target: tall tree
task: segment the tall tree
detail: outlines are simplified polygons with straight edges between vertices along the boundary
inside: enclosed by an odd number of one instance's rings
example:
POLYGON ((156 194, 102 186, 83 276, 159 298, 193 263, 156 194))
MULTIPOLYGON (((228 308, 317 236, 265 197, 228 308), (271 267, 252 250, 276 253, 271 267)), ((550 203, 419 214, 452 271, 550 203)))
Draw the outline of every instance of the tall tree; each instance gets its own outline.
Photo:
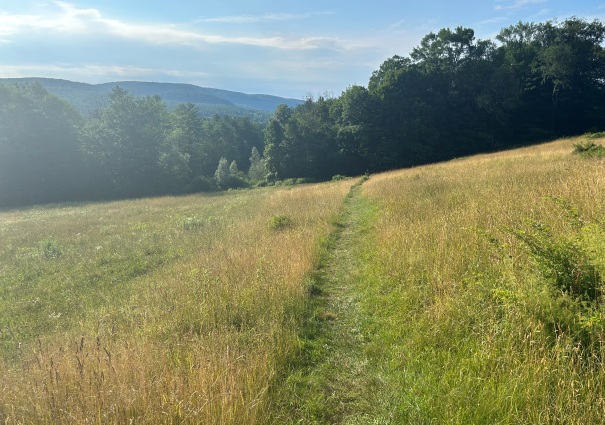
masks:
POLYGON ((225 157, 221 157, 214 175, 215 181, 217 185, 220 189, 225 189, 229 188, 230 176, 230 168, 228 160, 225 157))
POLYGON ((265 130, 265 146, 264 148, 266 163, 268 171, 278 178, 286 176, 291 162, 292 150, 289 145, 288 136, 291 116, 293 110, 284 104, 280 104, 276 109, 265 130))
POLYGON ((373 151, 376 126, 375 122, 377 103, 374 98, 365 87, 355 85, 347 88, 334 103, 330 111, 336 125, 336 142, 338 149, 336 153, 336 168, 338 174, 353 175, 358 175, 372 168, 377 161, 373 151))
POLYGON ((542 140, 547 137, 581 133, 600 123, 603 125, 604 85, 602 76, 605 75, 605 55, 603 45, 605 34, 605 26, 598 20, 589 22, 576 18, 571 18, 561 23, 551 21, 539 24, 521 23, 503 29, 497 37, 520 84, 521 91, 520 96, 522 102, 515 112, 518 129, 518 133, 531 135, 529 140, 542 140))
POLYGON ((165 104, 159 96, 138 97, 116 86, 109 95, 109 106, 102 110, 89 123, 86 130, 86 144, 88 152, 95 158, 99 159, 103 170, 113 186, 116 195, 129 197, 154 195, 167 192, 171 186, 170 181, 175 175, 180 176, 186 163, 183 157, 179 158, 181 154, 178 146, 171 144, 169 112, 165 104))
POLYGON ((260 154, 257 148, 253 147, 251 151, 251 155, 249 159, 250 163, 248 174, 248 179, 254 182, 262 181, 266 176, 267 173, 265 161, 260 154))
POLYGON ((73 107, 66 102, 48 93, 39 83, 22 85, 0 85, 0 206, 53 202, 77 199, 84 191, 85 171, 80 166, 82 161, 79 146, 79 135, 82 119, 73 107))

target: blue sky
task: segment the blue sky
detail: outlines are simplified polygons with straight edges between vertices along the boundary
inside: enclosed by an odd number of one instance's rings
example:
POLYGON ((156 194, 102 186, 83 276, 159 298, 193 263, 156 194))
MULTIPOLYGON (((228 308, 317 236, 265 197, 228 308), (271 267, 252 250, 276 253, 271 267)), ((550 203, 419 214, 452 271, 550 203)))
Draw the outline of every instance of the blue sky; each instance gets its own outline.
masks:
POLYGON ((386 59, 396 54, 406 56, 428 32, 461 26, 474 28, 477 38, 494 38, 501 28, 523 21, 541 22, 556 18, 560 20, 573 16, 605 20, 605 0, 420 0, 324 1, 312 0, 189 0, 158 1, 154 0, 0 0, 0 77, 18 77, 33 76, 61 78, 90 83, 130 80, 191 83, 197 85, 253 93, 263 93, 296 98, 327 93, 337 96, 351 84, 366 85, 372 72, 386 59))

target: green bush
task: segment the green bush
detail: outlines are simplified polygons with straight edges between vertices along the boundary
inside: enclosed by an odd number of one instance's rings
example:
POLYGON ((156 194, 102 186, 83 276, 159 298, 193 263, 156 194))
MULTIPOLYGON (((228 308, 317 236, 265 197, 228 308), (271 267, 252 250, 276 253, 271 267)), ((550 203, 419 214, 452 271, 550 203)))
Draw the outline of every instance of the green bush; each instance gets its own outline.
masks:
POLYGON ((595 133, 589 134, 587 137, 590 139, 594 139, 605 138, 605 132, 597 132, 595 133))
POLYGON ((304 184, 315 183, 315 180, 311 178, 305 177, 301 178, 296 178, 295 182, 297 183, 295 184, 304 184))
POLYGON ((230 176, 228 179, 228 184, 227 188, 230 189, 241 189, 248 188, 250 187, 249 183, 244 180, 243 178, 235 176, 230 176))
POLYGON ((578 300, 591 302, 599 299, 601 294, 601 285, 602 279, 600 273, 591 262, 579 238, 567 239, 554 237, 550 229, 542 223, 533 222, 528 230, 515 230, 511 233, 527 246, 541 273, 555 293, 565 293, 578 300))
POLYGON ((548 289, 535 299, 537 308, 534 314, 558 336, 564 334, 573 338, 584 347, 596 346, 603 340, 605 329, 605 311, 603 305, 603 281, 605 246, 602 241, 605 230, 601 224, 586 224, 577 211, 569 202, 556 198, 552 198, 564 211, 569 234, 565 235, 556 234, 546 224, 539 222, 531 222, 523 229, 507 229, 528 251, 548 289))
POLYGON ((591 141, 586 142, 572 145, 574 146, 573 153, 581 156, 587 158, 600 158, 605 157, 605 147, 599 144, 597 144, 591 141))
POLYGON ((291 217, 287 215, 277 215, 272 217, 269 223, 269 227, 274 230, 284 230, 293 226, 293 221, 291 217))

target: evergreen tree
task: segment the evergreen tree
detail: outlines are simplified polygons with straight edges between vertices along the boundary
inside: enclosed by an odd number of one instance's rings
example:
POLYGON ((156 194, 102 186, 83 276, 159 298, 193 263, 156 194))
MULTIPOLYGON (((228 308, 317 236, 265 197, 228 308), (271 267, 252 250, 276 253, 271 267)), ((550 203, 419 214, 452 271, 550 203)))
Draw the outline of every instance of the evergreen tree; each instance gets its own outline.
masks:
POLYGON ((230 164, 229 169, 229 173, 230 177, 234 178, 238 178, 242 177, 242 173, 240 172, 236 162, 234 159, 230 164))
POLYGON ((230 174, 230 167, 228 162, 225 157, 221 157, 218 164, 214 177, 217 185, 220 189, 225 189, 229 188, 230 174))
POLYGON ((248 179, 254 182, 262 181, 266 176, 267 173, 265 161, 259 153, 257 147, 252 147, 251 155, 249 159, 250 163, 250 167, 248 173, 248 179))

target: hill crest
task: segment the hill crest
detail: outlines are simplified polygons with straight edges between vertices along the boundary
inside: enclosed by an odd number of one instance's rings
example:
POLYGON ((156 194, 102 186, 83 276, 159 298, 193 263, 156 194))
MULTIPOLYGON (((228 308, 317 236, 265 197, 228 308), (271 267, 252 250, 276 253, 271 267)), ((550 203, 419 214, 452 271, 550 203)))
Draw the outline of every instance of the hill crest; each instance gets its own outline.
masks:
POLYGON ((246 115, 251 114, 270 115, 280 103, 293 107, 301 104, 302 100, 287 98, 265 94, 249 94, 221 89, 202 87, 191 84, 181 83, 150 82, 138 81, 120 81, 95 84, 76 82, 68 80, 38 77, 27 78, 0 78, 0 83, 27 83, 38 82, 49 92, 70 102, 79 110, 84 113, 90 112, 103 106, 106 101, 108 95, 114 87, 119 86, 138 96, 159 95, 166 103, 171 108, 183 103, 192 103, 199 107, 201 115, 246 115))

